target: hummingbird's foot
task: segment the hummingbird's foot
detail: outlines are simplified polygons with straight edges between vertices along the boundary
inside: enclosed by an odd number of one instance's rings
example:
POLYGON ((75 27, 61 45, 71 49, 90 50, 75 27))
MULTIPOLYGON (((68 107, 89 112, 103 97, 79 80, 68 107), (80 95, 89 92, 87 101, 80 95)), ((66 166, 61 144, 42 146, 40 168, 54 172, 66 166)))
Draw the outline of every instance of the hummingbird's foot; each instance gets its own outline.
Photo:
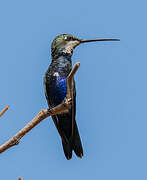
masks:
POLYGON ((71 107, 72 103, 72 98, 65 98, 64 101, 63 105, 66 107, 71 107))
POLYGON ((50 114, 52 114, 53 113, 50 108, 48 109, 47 109, 50 114))

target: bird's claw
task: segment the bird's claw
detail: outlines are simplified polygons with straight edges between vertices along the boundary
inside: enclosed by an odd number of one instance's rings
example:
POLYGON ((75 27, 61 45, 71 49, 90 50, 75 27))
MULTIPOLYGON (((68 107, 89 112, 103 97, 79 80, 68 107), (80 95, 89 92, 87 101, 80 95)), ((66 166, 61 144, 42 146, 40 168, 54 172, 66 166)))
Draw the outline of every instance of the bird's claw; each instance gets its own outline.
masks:
POLYGON ((65 106, 71 106, 72 104, 72 98, 65 98, 64 103, 65 106))

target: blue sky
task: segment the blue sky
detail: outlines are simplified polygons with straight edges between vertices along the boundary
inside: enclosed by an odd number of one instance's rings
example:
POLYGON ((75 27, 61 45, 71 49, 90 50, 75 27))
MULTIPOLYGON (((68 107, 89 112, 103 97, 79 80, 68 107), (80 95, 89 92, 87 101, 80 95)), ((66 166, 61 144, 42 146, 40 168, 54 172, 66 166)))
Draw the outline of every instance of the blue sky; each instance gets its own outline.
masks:
POLYGON ((80 61, 81 65, 76 77, 77 89, 77 120, 84 149, 84 158, 80 159, 73 155, 73 159, 69 161, 66 160, 63 153, 59 136, 50 117, 36 127, 23 138, 18 146, 12 148, 0 155, 0 179, 6 180, 10 179, 14 180, 21 176, 26 180, 35 179, 35 180, 46 179, 82 179, 87 180, 91 179, 110 180, 130 180, 147 179, 147 133, 146 129, 147 123, 147 85, 146 81, 147 77, 146 32, 147 32, 146 19, 147 14, 146 9, 147 4, 144 0, 136 1, 101 0, 83 1, 77 0, 73 1, 61 0, 63 1, 31 0, 19 1, 1 0, 0 5, 0 80, 1 84, 0 93, 0 112, 6 105, 10 105, 10 109, 0 120, 0 145, 7 140, 26 124, 43 108, 48 108, 44 94, 43 83, 44 74, 48 67, 51 61, 50 48, 51 43, 55 36, 62 33, 70 33, 80 38, 120 38, 121 42, 100 42, 83 44, 76 49, 73 56, 73 63, 80 61))

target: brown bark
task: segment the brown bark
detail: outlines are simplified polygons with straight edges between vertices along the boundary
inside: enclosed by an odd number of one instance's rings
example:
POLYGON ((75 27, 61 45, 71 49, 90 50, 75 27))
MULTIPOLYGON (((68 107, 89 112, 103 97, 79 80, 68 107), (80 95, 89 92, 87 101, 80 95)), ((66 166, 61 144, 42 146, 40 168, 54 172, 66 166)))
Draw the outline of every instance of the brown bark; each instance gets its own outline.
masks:
POLYGON ((7 105, 0 113, 0 117, 7 111, 9 107, 7 105))

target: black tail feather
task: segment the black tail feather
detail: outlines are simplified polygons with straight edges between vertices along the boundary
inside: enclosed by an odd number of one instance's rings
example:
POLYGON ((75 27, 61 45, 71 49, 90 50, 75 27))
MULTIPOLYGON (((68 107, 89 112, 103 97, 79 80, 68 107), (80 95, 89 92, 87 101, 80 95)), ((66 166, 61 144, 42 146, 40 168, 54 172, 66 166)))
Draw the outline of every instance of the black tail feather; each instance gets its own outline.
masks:
POLYGON ((82 158, 83 154, 83 150, 81 141, 77 126, 76 121, 74 125, 73 139, 72 143, 72 147, 75 153, 78 157, 82 158))
POLYGON ((70 142, 66 142, 62 140, 62 143, 65 156, 67 159, 68 160, 70 160, 72 157, 72 150, 71 143, 70 142))
POLYGON ((66 141, 62 141, 63 148, 64 152, 65 155, 68 160, 72 158, 72 151, 73 149, 75 153, 78 157, 82 158, 83 156, 83 150, 81 141, 78 130, 76 123, 76 121, 74 125, 73 137, 71 137, 68 141, 66 138, 66 141))

